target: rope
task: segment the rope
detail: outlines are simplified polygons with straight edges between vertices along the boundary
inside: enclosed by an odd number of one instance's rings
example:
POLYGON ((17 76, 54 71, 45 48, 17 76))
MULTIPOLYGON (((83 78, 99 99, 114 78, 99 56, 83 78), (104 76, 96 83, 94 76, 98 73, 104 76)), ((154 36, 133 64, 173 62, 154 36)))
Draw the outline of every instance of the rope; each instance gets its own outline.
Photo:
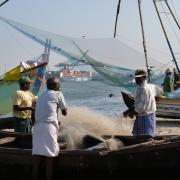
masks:
MULTIPOLYGON (((171 28, 172 28, 172 30, 174 33, 177 39, 179 44, 180 44, 180 40, 171 22, 168 15, 167 14, 166 12, 165 14, 167 19, 169 23, 171 28)), ((162 9, 163 7, 163 9, 165 13, 165 9, 162 3, 163 2, 160 2, 162 9)))
POLYGON ((152 73, 154 74, 160 71, 165 67, 174 61, 172 60, 170 61, 166 64, 165 64, 155 71, 152 73))
MULTIPOLYGON (((142 43, 131 40, 125 37, 117 35, 120 37, 118 39, 122 40, 120 38, 124 39, 137 45, 137 46, 142 47, 141 44, 142 46, 142 43)), ((153 50, 159 53, 169 55, 167 52, 154 48, 150 46, 146 46, 149 47, 147 48, 153 50)))
POLYGON ((180 23, 180 21, 176 10, 174 4, 173 0, 171 0, 171 3, 175 13, 178 23, 180 23))
POLYGON ((10 30, 4 25, 5 30, 7 30, 12 37, 17 43, 17 45, 18 43, 20 47, 25 50, 27 54, 33 57, 35 56, 23 46, 21 42, 20 44, 20 42, 10 30))

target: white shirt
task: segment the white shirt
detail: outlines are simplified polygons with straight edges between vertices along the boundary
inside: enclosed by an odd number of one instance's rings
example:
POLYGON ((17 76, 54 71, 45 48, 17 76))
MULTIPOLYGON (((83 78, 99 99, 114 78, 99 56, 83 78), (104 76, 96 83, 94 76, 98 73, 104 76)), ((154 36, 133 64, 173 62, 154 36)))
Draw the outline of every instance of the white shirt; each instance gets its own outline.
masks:
POLYGON ((35 122, 51 122, 56 124, 57 126, 58 124, 58 110, 61 109, 66 109, 66 105, 63 94, 59 91, 48 90, 45 92, 40 96, 39 97, 36 104, 35 115, 35 122))
POLYGON ((156 105, 155 96, 157 96, 161 95, 163 91, 162 90, 161 88, 155 85, 151 84, 147 84, 147 81, 144 81, 144 83, 142 85, 138 86, 136 90, 135 103, 135 111, 137 112, 139 116, 147 115, 153 113, 155 113, 156 109, 156 105))

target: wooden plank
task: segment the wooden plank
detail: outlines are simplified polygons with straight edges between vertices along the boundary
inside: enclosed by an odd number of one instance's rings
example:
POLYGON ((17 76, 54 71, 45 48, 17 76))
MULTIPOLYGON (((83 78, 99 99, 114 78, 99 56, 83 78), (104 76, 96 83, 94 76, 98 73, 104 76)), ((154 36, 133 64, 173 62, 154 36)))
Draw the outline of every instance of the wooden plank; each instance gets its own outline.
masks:
POLYGON ((14 137, 4 137, 6 138, 1 138, 0 141, 0 145, 1 145, 12 142, 17 138, 14 137))
POLYGON ((180 99, 173 99, 167 98, 157 97, 156 100, 157 103, 171 103, 180 104, 180 99))
POLYGON ((136 144, 128 146, 123 147, 116 151, 112 150, 105 151, 101 152, 100 153, 101 156, 108 156, 110 154, 121 154, 125 153, 126 154, 132 152, 130 153, 141 152, 150 151, 154 151, 158 149, 164 149, 164 150, 172 147, 176 148, 180 148, 180 135, 176 135, 178 136, 168 137, 170 138, 165 138, 162 140, 154 140, 147 142, 136 144))
POLYGON ((6 136, 11 137, 17 137, 17 138, 19 137, 24 138, 22 137, 27 138, 31 138, 32 136, 32 134, 30 133, 25 133, 17 132, 13 132, 2 130, 0 130, 0 136, 4 136, 2 135, 6 136))

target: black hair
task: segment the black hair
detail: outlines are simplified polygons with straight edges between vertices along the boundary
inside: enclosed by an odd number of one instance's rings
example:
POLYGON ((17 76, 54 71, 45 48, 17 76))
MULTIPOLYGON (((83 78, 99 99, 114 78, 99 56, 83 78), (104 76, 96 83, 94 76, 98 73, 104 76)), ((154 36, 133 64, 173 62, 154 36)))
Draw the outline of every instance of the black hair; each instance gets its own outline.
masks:
POLYGON ((146 78, 147 77, 147 73, 146 72, 144 69, 139 69, 135 71, 135 75, 142 75, 146 78))
POLYGON ((20 87, 24 87, 25 86, 26 82, 21 83, 23 82, 19 82, 19 85, 20 87))
POLYGON ((54 77, 50 77, 50 79, 49 77, 46 83, 48 91, 49 90, 53 90, 58 91, 60 87, 60 83, 58 78, 54 77))

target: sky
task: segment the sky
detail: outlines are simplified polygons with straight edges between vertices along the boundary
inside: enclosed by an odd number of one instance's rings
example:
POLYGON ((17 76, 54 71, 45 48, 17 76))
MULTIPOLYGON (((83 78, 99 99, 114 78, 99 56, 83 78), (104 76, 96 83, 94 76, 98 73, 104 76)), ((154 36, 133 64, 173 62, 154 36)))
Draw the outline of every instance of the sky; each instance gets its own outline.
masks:
MULTIPOLYGON (((116 11, 118 0, 11 0, 1 7, 0 8, 0 16, 7 18, 44 30, 62 35, 81 38, 84 36, 87 38, 102 38, 113 37, 116 11)), ((43 52, 43 47, 34 42, 2 22, 0 22, 0 59, 1 64, 0 69, 0 75, 16 65, 18 65, 20 61, 25 61, 39 55, 43 52)), ((155 10, 152 0, 142 0, 142 10, 147 48, 148 55, 161 62, 168 63, 172 59, 159 22, 155 10)), ((137 0, 122 0, 117 29, 117 38, 128 45, 143 53, 142 42, 142 36, 140 26, 137 0)), ((180 63, 180 37, 180 32, 171 17, 165 13, 161 13, 166 28, 174 51, 177 53, 176 57, 180 65, 180 63), (166 18, 167 15, 169 19, 166 18)), ((64 58, 51 52, 50 59, 50 70, 55 69, 54 65, 65 60, 64 58)), ((169 0, 171 7, 176 13, 176 17, 180 18, 180 0, 169 0)), ((165 7, 158 3, 161 12, 162 12, 165 7)), ((1 4, 4 0, 0 0, 1 4)))

